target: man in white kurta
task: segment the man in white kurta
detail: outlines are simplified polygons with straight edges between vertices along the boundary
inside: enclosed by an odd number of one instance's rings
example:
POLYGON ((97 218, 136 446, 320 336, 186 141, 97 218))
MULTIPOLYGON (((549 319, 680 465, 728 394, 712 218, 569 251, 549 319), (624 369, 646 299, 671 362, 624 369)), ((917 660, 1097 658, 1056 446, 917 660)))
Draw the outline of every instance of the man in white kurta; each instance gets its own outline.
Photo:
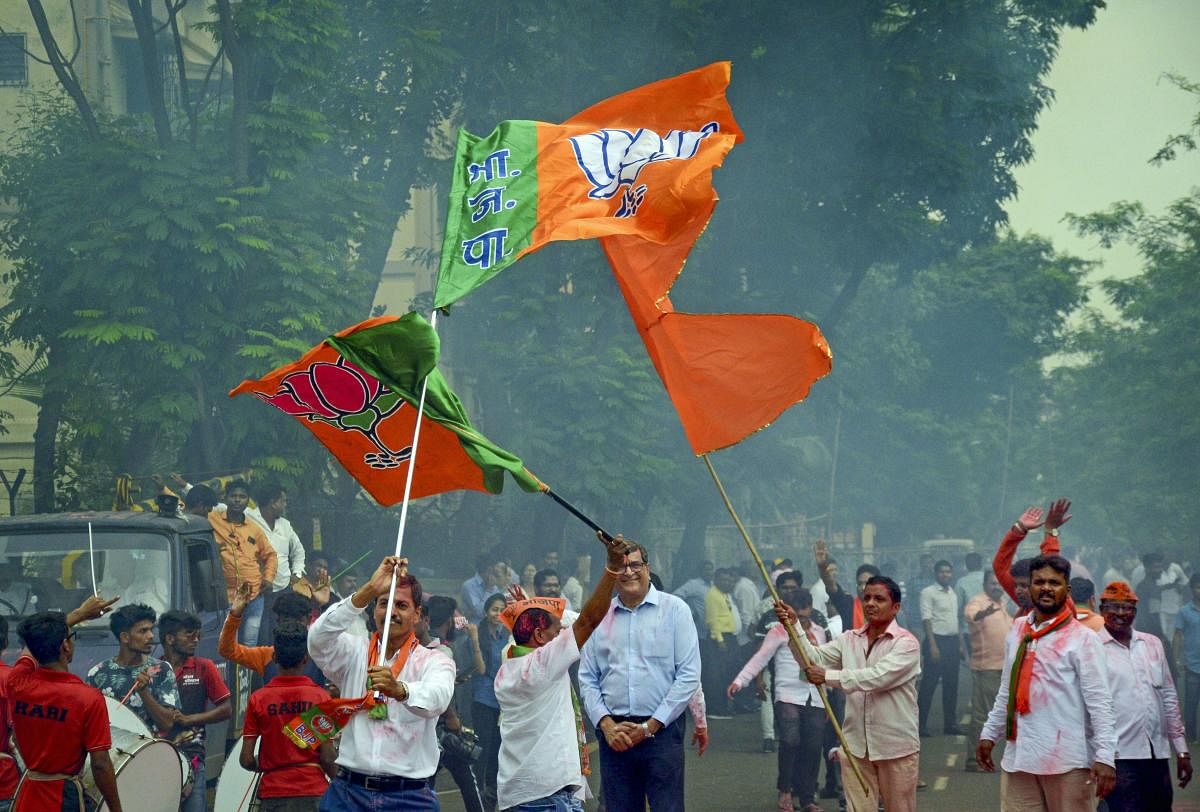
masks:
POLYGON ((515 643, 508 651, 494 681, 495 692, 500 705, 501 743, 496 797, 501 810, 524 809, 524 805, 536 803, 544 810, 550 802, 557 809, 582 811, 588 768, 579 702, 574 695, 568 670, 580 658, 580 648, 607 613, 611 593, 631 546, 619 537, 606 544, 609 553, 604 573, 579 615, 567 626, 561 621, 566 601, 560 597, 537 597, 509 604, 500 617, 513 632, 515 643))
POLYGON ((409 810, 436 810, 440 808, 427 780, 437 771, 439 759, 436 723, 451 701, 456 673, 453 661, 440 652, 418 645, 414 631, 422 600, 421 586, 413 576, 399 575, 392 605, 386 654, 380 659, 377 653, 379 634, 369 640, 352 631, 365 609, 373 606, 377 628, 383 629, 393 568, 406 565, 406 560, 387 557, 369 581, 351 596, 333 605, 313 623, 308 632, 309 654, 329 679, 339 687, 342 698, 361 696, 370 691, 381 693, 386 717, 373 719, 366 709, 355 713, 342 732, 337 762, 338 772, 321 802, 322 811, 390 808, 409 810))

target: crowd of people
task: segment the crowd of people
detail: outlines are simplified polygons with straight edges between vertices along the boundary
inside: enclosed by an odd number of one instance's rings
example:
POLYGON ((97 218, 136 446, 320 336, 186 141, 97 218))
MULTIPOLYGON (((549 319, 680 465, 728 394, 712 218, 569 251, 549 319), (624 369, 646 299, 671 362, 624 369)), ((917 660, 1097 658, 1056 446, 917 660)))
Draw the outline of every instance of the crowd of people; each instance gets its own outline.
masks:
MULTIPOLYGON (((904 582, 868 562, 856 568, 854 589, 842 587, 840 566, 821 541, 814 546, 812 583, 789 559, 776 560, 770 576, 778 600, 746 571, 700 563, 671 593, 665 590, 642 543, 601 534, 604 567, 593 585, 588 555, 563 579, 555 552, 519 572, 498 556, 481 556, 456 596, 428 594, 402 558, 386 557, 368 578, 332 577, 326 561, 309 558, 286 517, 287 491, 268 484, 255 490, 235 479, 221 496, 204 485, 182 487, 184 510, 209 519, 221 557, 230 607, 217 644, 220 656, 254 673, 237 761, 262 776, 257 790, 262 810, 439 809, 434 783, 441 768, 457 783, 468 810, 582 810, 593 768, 599 767, 599 802, 606 810, 683 810, 688 718, 701 756, 710 743, 709 720, 746 712, 760 714, 764 751, 775 753, 779 812, 818 812, 817 797, 835 797, 851 812, 916 810, 921 746, 940 689, 942 735, 966 735, 965 771, 995 771, 994 746, 1004 741, 1000 788, 1003 809, 1070 811, 1105 806, 1112 811, 1170 809, 1173 780, 1187 786, 1200 692, 1200 577, 1149 552, 1127 579, 1107 566, 1100 581, 1063 555, 1058 531, 1071 517, 1066 499, 1024 511, 1000 543, 988 570, 978 554, 968 554, 961 576, 949 560, 923 561, 925 572, 904 582), (970 714, 966 732, 957 724, 960 661, 970 668, 970 714), (1018 546, 1036 528, 1046 529, 1038 557, 1017 559, 1018 546), (1180 704, 1174 679, 1184 683, 1185 702, 1180 704)), ((232 717, 230 692, 214 662, 196 655, 201 619, 183 610, 125 602, 113 595, 89 597, 76 611, 27 614, 16 630, 25 649, 12 666, 0 665, 0 725, 12 734, 0 744, 0 810, 85 809, 101 797, 111 810, 121 810, 106 696, 133 712, 153 735, 173 742, 191 772, 178 808, 206 810, 206 726, 232 717), (79 677, 71 675, 75 624, 107 616, 117 652, 79 677)))

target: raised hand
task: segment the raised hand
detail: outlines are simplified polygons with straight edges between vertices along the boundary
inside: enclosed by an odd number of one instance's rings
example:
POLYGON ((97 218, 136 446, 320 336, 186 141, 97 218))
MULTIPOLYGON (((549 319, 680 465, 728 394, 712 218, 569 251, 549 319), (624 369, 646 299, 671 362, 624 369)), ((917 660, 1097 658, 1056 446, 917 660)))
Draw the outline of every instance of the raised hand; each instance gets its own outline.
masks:
POLYGON ((826 571, 829 565, 829 555, 827 545, 824 539, 817 539, 813 544, 815 562, 819 571, 823 573, 826 571))
POLYGON ((1051 503, 1048 513, 1045 520, 1045 526, 1047 530, 1051 530, 1059 528, 1071 519, 1070 508, 1070 500, 1065 498, 1061 498, 1051 503))
POLYGON ((251 597, 252 588, 250 584, 246 582, 239 584, 230 606, 230 614, 235 617, 241 617, 250 601, 251 597))
POLYGON ((1037 506, 1031 506, 1024 511, 1015 523, 1027 532, 1043 525, 1043 512, 1041 508, 1037 506))
POLYGON ((77 608, 68 614, 66 619, 69 626, 98 618, 109 612, 114 604, 120 599, 120 595, 109 599, 96 595, 89 597, 77 608))
POLYGON ((620 534, 607 540, 602 533, 597 532, 597 536, 607 549, 607 558, 606 569, 611 571, 620 572, 624 569, 625 557, 634 551, 635 547, 620 534))

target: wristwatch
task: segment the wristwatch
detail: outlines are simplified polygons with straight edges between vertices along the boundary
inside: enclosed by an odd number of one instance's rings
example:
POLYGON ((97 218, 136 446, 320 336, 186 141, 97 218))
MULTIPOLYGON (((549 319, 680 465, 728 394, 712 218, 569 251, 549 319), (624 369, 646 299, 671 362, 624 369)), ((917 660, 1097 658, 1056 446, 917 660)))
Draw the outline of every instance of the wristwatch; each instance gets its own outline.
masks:
POLYGON ((648 722, 642 722, 641 726, 645 732, 646 736, 653 739, 654 735, 649 726, 648 722))

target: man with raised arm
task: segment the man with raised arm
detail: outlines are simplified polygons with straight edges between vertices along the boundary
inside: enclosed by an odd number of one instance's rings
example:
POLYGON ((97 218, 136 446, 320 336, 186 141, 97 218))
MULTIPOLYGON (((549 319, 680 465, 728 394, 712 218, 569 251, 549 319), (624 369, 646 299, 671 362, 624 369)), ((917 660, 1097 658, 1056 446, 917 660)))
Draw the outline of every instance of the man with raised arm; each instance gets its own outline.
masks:
POLYGON ((364 695, 364 702, 342 730, 337 774, 321 802, 321 811, 374 809, 435 810, 441 809, 427 779, 437 771, 439 756, 436 722, 450 704, 455 680, 455 664, 440 652, 420 646, 414 630, 423 600, 421 583, 407 572, 407 560, 390 556, 383 560, 369 581, 350 596, 334 604, 310 626, 307 647, 312 658, 345 698, 364 695), (373 607, 377 631, 369 641, 351 629, 368 607, 373 607), (386 650, 380 655, 382 629, 390 616, 386 650), (392 573, 399 568, 393 602, 388 602, 392 573))
POLYGON ((686 602, 651 585, 647 550, 641 544, 629 542, 634 547, 610 573, 616 580, 616 592, 602 621, 582 649, 579 671, 580 692, 585 712, 597 729, 604 796, 608 808, 615 810, 643 809, 648 798, 652 812, 680 812, 684 811, 683 713, 700 685, 700 659, 696 628, 686 602))
POLYGON ((977 746, 977 762, 985 771, 994 772, 992 749, 1002 738, 1007 740, 1002 764, 1001 791, 1003 808, 1014 810, 1046 810, 1050 812, 1081 812, 1095 809, 1096 799, 1106 796, 1114 786, 1116 740, 1112 701, 1100 638, 1076 620, 1068 596, 1071 564, 1059 555, 1035 557, 1030 567, 1030 594, 1034 608, 1029 614, 1018 618, 1007 636, 1000 688, 977 746))
POLYGON ((1059 540, 1059 529, 1070 520, 1070 499, 1060 498, 1052 503, 1045 514, 1039 506, 1031 506, 1024 511, 1005 535, 993 559, 993 572, 1004 591, 1020 608, 1028 610, 1033 607, 1028 598, 1028 578, 1013 574, 1014 561, 1018 547, 1030 531, 1044 525, 1045 531, 1040 550, 1040 555, 1058 555, 1062 552, 1059 540))
MULTIPOLYGON (((825 684, 842 689, 846 695, 844 735, 850 752, 838 752, 843 765, 843 784, 849 812, 874 812, 880 802, 890 812, 915 812, 919 759, 917 684, 921 672, 919 640, 895 621, 901 609, 901 590, 893 579, 877 575, 866 580, 862 600, 865 625, 851 629, 830 642, 814 647, 804 634, 799 637, 810 662, 804 669, 807 681, 815 685, 825 684), (867 794, 849 765, 852 758, 871 789, 867 794)), ((775 608, 782 623, 797 620, 782 602, 775 608)))
POLYGON ((553 809, 581 812, 586 778, 590 771, 582 716, 570 682, 569 667, 580 659, 580 650, 606 615, 616 579, 614 574, 619 571, 632 547, 619 536, 607 543, 607 561, 604 574, 571 626, 561 624, 567 601, 559 596, 539 596, 511 603, 502 611, 501 621, 512 630, 514 641, 495 678, 495 692, 500 705, 501 748, 499 753, 498 802, 500 809, 553 809))
POLYGON ((59 612, 42 612, 22 620, 17 631, 26 648, 0 685, 10 715, 13 737, 27 769, 13 802, 13 812, 43 812, 47 810, 83 808, 84 796, 80 774, 90 753, 92 777, 109 810, 121 812, 115 771, 109 755, 111 732, 106 703, 101 693, 69 672, 75 648, 73 626, 107 613, 119 598, 107 600, 94 595, 65 617, 59 612))

